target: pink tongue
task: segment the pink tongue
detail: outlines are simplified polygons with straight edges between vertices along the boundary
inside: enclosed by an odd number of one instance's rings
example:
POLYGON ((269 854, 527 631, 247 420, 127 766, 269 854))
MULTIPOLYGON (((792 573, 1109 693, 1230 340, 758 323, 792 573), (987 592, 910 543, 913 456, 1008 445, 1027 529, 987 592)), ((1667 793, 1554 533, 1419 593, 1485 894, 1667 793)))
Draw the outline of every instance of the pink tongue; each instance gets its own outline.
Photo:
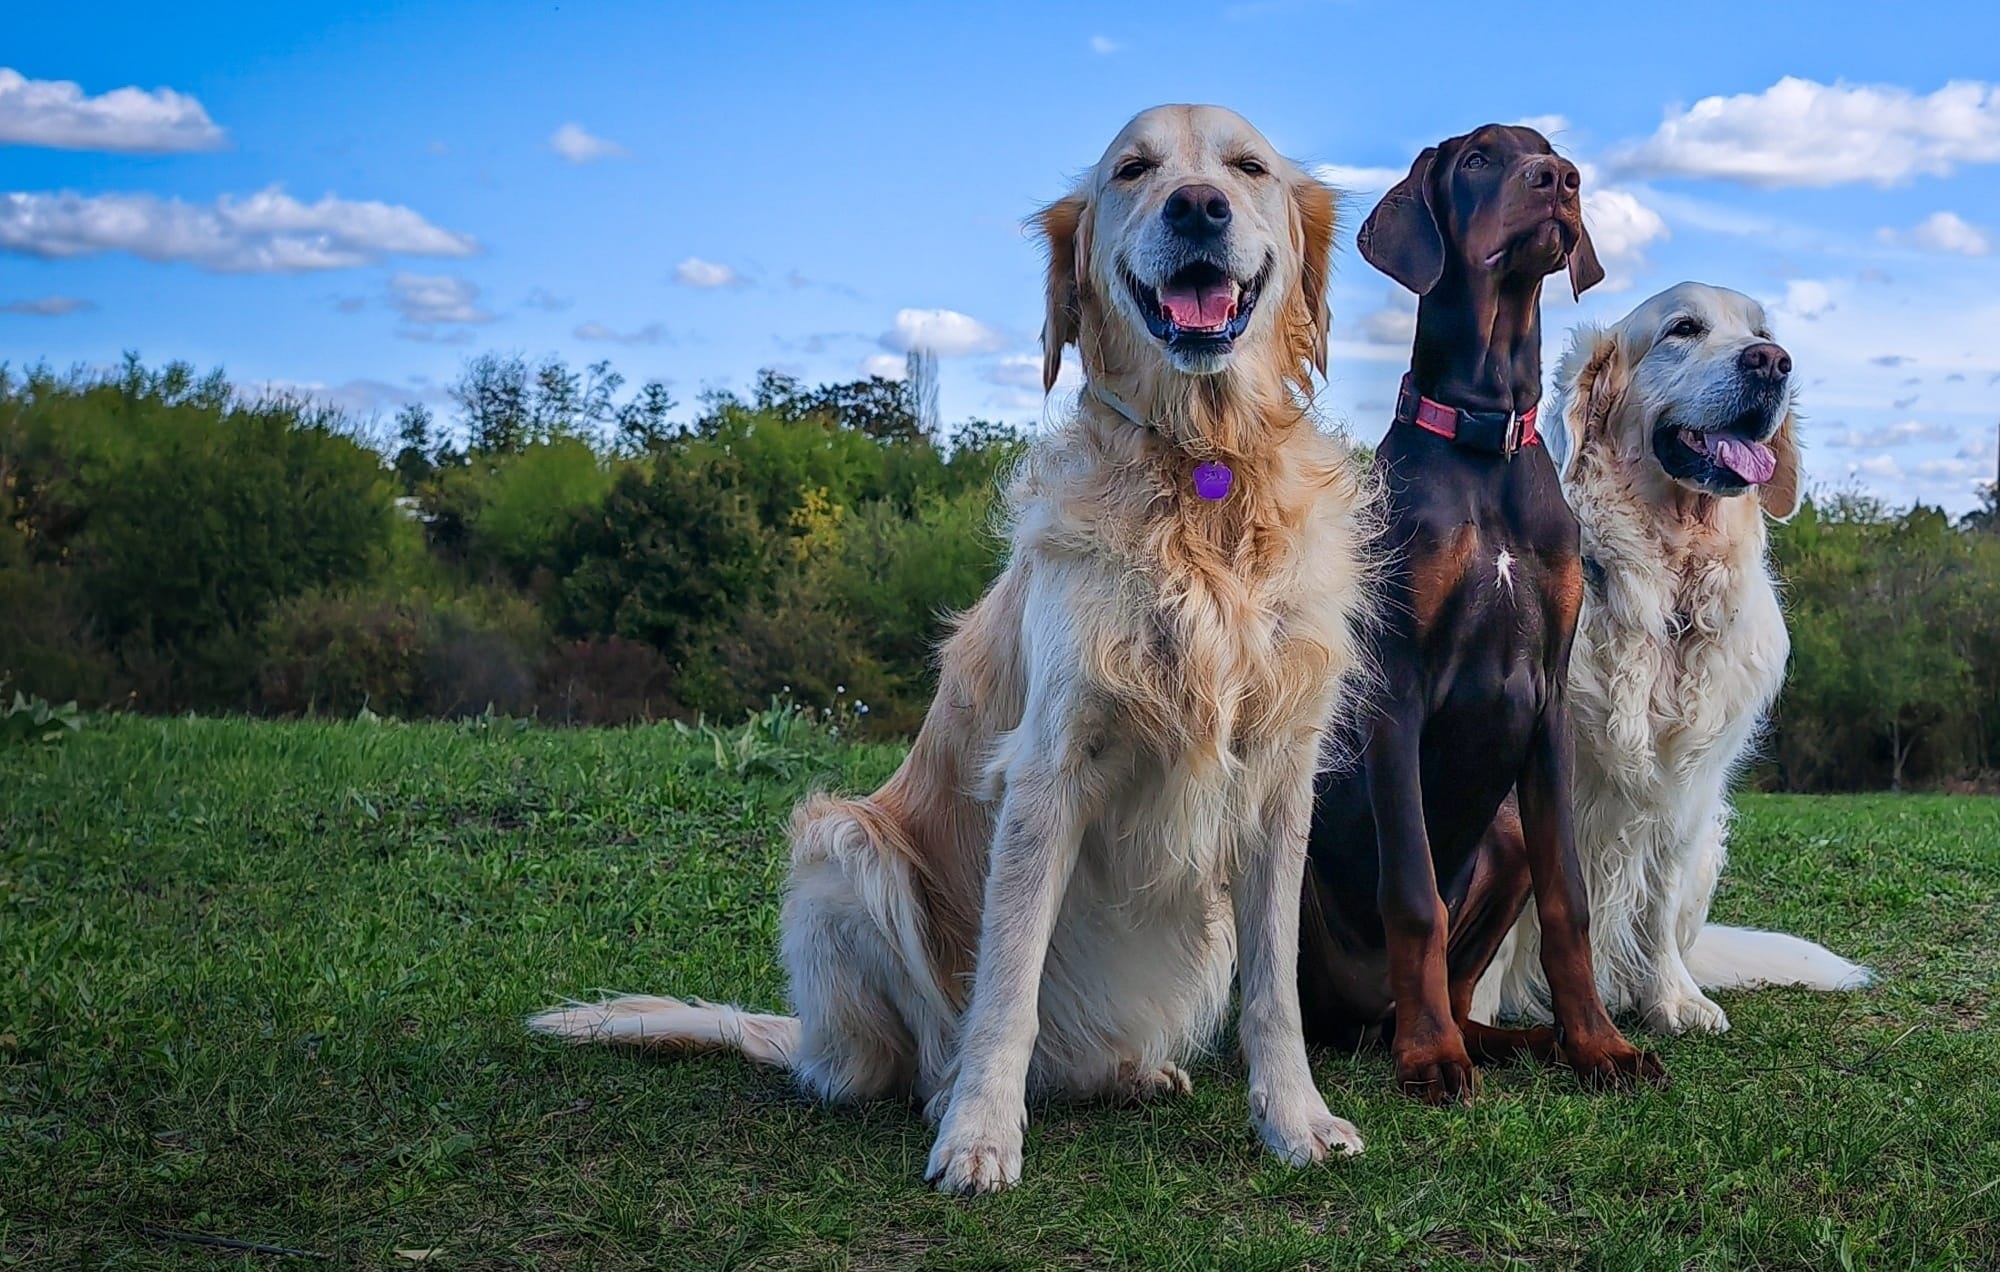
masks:
POLYGON ((1745 481, 1754 485, 1768 482, 1775 472, 1776 458, 1772 450, 1764 444, 1716 434, 1707 434, 1704 439, 1706 451, 1716 463, 1734 472, 1745 481))
POLYGON ((1228 280, 1196 286, 1164 287, 1159 292, 1160 304, 1172 322, 1180 328, 1194 330, 1212 330, 1222 328, 1237 315, 1236 289, 1233 282, 1228 280))

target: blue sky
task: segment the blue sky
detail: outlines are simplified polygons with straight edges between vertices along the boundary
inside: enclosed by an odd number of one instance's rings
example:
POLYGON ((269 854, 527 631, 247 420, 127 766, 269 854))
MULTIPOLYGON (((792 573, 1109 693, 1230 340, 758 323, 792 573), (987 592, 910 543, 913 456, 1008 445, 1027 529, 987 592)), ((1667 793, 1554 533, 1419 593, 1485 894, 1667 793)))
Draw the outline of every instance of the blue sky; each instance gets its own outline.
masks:
MULTIPOLYGON (((1732 286, 1764 299, 1799 366, 1812 479, 1965 508, 1992 471, 2000 401, 2000 5, 1682 3, 1662 7, 1313 3, 743 6, 405 3, 32 6, 10 16, 0 68, 0 360, 103 365, 125 350, 225 367, 238 382, 301 387, 365 413, 438 394, 466 355, 489 348, 613 361, 630 379, 667 378, 683 403, 773 366, 813 379, 851 378, 921 343, 939 352, 945 416, 1038 420, 1039 258, 1020 221, 1088 165, 1129 115, 1161 100, 1215 101, 1243 112, 1285 151, 1353 188, 1349 230, 1421 145, 1489 120, 1538 120, 1585 167, 1590 219, 1613 279, 1579 306, 1551 300, 1550 353, 1578 319, 1611 317, 1683 277, 1732 286)), ((1379 434, 1407 352, 1411 305, 1344 240, 1336 278, 1334 359, 1321 407, 1365 440, 1379 434)))

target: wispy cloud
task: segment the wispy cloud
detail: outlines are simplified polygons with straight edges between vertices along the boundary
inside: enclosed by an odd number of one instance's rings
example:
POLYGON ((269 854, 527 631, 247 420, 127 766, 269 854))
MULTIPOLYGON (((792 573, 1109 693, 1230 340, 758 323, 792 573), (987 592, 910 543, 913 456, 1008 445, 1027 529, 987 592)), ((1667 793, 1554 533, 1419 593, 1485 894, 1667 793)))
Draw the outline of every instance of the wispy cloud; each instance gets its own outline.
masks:
POLYGON ((50 295, 31 299, 22 299, 0 303, 0 314, 46 317, 60 317, 97 308, 92 301, 61 295, 50 295))
POLYGON ((579 340, 590 342, 604 342, 631 346, 656 345, 667 341, 667 335, 662 324, 655 322, 630 332, 619 332, 595 321, 583 323, 574 329, 573 334, 579 340))
POLYGON ((679 285, 700 289, 713 289, 748 285, 748 281, 730 266, 691 256, 676 264, 673 274, 673 281, 679 285))
POLYGON ((610 158, 623 156, 628 153, 622 145, 592 134, 579 124, 571 122, 558 127, 548 140, 548 148, 568 162, 579 164, 610 158))
POLYGON ((1121 51, 1123 45, 1103 35, 1093 35, 1089 40, 1089 46, 1092 52, 1101 56, 1109 56, 1121 51))
POLYGON ((78 83, 28 79, 15 70, 0 67, 0 143, 83 151, 156 154, 213 150, 225 144, 225 132, 213 123, 200 101, 166 87, 148 91, 133 87, 120 88, 89 97, 78 83))
POLYGON ((390 279, 390 302, 405 322, 425 326, 460 324, 481 324, 493 321, 494 316, 478 306, 479 289, 476 284, 452 276, 399 273, 390 279))
POLYGON ((1906 232, 1883 227, 1877 235, 1884 242, 1897 245, 1905 245, 1932 252, 1970 256, 1985 256, 1992 251, 1992 239, 1987 231, 1966 221, 1955 213, 1941 210, 1932 214, 1906 232))
POLYGON ((218 273, 284 273, 355 267, 396 255, 466 257, 479 250, 473 237, 438 227, 409 208, 384 203, 343 200, 330 195, 306 205, 274 186, 242 199, 222 195, 213 205, 195 205, 147 194, 81 195, 73 192, 0 194, 0 249, 45 258, 73 258, 105 252, 125 252, 156 262, 188 262, 218 273))

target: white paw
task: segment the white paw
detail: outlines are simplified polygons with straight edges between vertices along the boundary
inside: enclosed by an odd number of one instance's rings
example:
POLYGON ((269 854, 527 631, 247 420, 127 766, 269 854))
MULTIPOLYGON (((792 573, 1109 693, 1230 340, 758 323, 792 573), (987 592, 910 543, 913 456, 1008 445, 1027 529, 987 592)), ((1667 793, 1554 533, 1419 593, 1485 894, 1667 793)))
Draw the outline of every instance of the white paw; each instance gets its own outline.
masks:
POLYGON ((1645 1010, 1644 1015, 1648 1028, 1654 1032, 1670 1034, 1693 1033, 1723 1033, 1731 1027, 1724 1009, 1697 990, 1675 994, 1658 999, 1645 1010))
POLYGON ((965 1196, 997 1192, 1017 1184, 1021 1175, 1024 1110, 976 1112, 973 1104, 953 1102, 945 1114, 927 1165, 926 1177, 940 1192, 965 1196))
POLYGON ((1331 1113, 1315 1092, 1313 1097, 1280 1104, 1274 1101, 1269 1103, 1252 1096, 1253 1122, 1261 1139, 1270 1150, 1289 1165, 1302 1166, 1322 1161, 1329 1155, 1355 1156, 1363 1152, 1364 1144, 1358 1129, 1350 1122, 1331 1113))
POLYGON ((1190 1076, 1177 1065, 1170 1062, 1143 1071, 1136 1066, 1121 1066, 1116 1090, 1119 1098, 1129 1102, 1141 1103, 1158 1098, 1191 1095, 1192 1085, 1190 1076))

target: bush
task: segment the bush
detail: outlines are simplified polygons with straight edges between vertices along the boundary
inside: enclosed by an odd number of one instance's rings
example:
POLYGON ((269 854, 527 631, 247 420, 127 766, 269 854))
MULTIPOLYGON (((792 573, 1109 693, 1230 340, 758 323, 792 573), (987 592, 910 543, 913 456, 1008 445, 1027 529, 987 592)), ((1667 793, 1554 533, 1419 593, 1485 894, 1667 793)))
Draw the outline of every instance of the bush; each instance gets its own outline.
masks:
POLYGON ((613 636, 558 642, 547 651, 538 670, 537 713, 542 719, 557 724, 600 726, 652 721, 681 714, 681 705, 673 695, 673 670, 663 655, 649 645, 613 636))
POLYGON ((289 399, 239 400, 217 374, 198 381, 182 363, 151 374, 132 361, 116 379, 60 379, 41 371, 19 382, 0 380, 0 463, 12 480, 13 519, 27 535, 31 561, 69 583, 90 614, 92 635, 114 653, 146 706, 249 706, 251 634, 275 603, 292 595, 364 579, 386 556, 394 522, 393 489, 381 457, 345 433, 338 413, 289 399))
POLYGON ((499 595, 443 602, 421 594, 360 591, 309 594, 281 605, 262 630, 263 655, 256 674, 261 707, 274 714, 351 716, 366 708, 380 715, 449 717, 477 714, 489 707, 504 714, 527 711, 533 703, 533 654, 541 639, 533 610, 522 600, 499 595))

